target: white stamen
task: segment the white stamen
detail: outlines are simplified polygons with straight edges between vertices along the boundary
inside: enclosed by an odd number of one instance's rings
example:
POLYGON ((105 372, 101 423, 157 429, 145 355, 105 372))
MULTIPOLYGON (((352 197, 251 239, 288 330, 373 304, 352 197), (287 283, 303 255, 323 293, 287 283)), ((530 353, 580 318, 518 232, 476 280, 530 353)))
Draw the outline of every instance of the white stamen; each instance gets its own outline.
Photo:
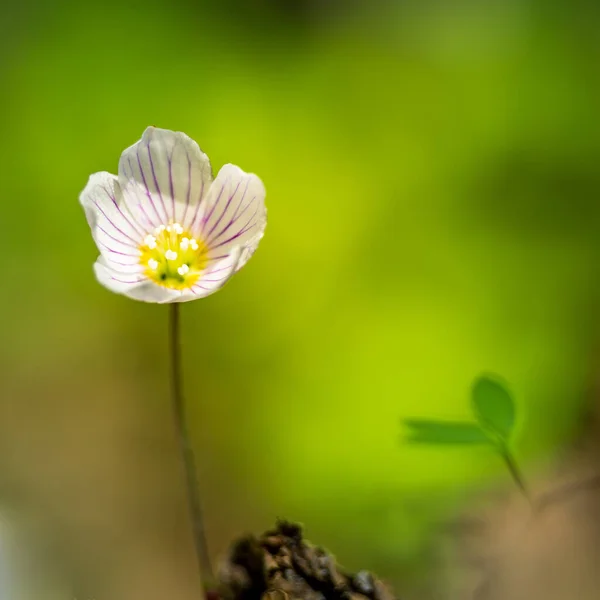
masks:
POLYGON ((180 242, 180 248, 182 251, 186 251, 188 249, 190 242, 190 241, 187 237, 183 237, 180 242))
POLYGON ((146 246, 150 249, 152 249, 156 248, 156 240, 155 236, 149 234, 144 238, 144 242, 146 246))
POLYGON ((178 223, 174 223, 172 227, 175 232, 175 233, 179 235, 183 233, 183 227, 178 223))
POLYGON ((198 244, 197 242, 193 237, 190 241, 190 245, 193 251, 194 249, 194 251, 198 250, 198 244))
POLYGON ((152 270, 156 270, 158 266, 158 261, 152 258, 148 260, 148 265, 152 270))
POLYGON ((169 260, 173 261, 177 259, 177 252, 174 251, 169 249, 165 253, 165 257, 169 260))
POLYGON ((155 232, 156 235, 160 235, 165 229, 165 227, 164 225, 160 225, 160 226, 156 228, 154 232, 155 232))
POLYGON ((177 270, 177 272, 180 274, 178 275, 184 276, 189 270, 189 266, 186 264, 182 264, 177 270))
POLYGON ((170 225, 166 227, 166 231, 169 232, 171 232, 171 228, 172 229, 170 225))

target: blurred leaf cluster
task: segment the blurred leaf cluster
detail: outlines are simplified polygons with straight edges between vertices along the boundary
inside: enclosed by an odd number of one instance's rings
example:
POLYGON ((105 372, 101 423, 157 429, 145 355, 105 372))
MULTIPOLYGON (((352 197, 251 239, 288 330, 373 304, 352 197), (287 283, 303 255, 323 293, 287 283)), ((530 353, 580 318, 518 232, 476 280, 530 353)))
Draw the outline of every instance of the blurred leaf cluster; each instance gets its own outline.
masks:
POLYGON ((409 430, 407 441, 414 443, 437 444, 496 444, 505 445, 509 443, 516 419, 516 406, 513 398, 509 390, 499 378, 490 376, 481 376, 474 383, 471 396, 471 406, 476 422, 453 422, 438 420, 414 419, 405 419, 404 422, 409 430))

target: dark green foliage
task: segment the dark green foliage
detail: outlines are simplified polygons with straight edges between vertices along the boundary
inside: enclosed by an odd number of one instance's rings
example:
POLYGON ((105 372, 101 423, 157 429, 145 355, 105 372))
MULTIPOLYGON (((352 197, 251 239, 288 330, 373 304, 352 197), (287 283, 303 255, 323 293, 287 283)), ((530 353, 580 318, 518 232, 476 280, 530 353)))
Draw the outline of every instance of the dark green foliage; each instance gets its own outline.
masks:
POLYGON ((429 420, 419 419, 406 419, 403 424, 409 429, 406 440, 411 443, 436 444, 488 444, 492 441, 476 423, 429 420))
POLYGON ((474 382, 471 399, 473 411, 481 426, 497 435, 502 441, 508 441, 513 431, 516 418, 516 408, 513 397, 502 380, 495 376, 481 376, 474 382))

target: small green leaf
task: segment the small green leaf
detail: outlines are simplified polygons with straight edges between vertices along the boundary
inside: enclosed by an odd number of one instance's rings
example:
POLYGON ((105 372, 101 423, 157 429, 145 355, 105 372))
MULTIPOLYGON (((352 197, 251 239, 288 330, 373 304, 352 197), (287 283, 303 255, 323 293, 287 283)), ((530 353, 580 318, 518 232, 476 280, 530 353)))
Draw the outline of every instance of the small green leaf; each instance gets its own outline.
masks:
POLYGON ((445 421, 418 419, 409 419, 402 421, 409 430, 405 440, 410 443, 435 444, 488 444, 492 442, 485 433, 476 423, 445 421))
POLYGON ((475 416, 482 426, 491 430, 505 440, 509 438, 513 430, 516 417, 516 407, 511 393, 501 379, 495 376, 482 376, 475 381, 472 390, 472 405, 475 416))

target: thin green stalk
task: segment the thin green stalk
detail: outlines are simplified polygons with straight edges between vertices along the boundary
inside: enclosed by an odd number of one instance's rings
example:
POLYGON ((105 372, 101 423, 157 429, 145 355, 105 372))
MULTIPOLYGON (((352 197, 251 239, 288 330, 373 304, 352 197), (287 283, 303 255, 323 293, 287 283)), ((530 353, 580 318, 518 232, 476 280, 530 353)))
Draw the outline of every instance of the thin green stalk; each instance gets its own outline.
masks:
POLYGON ((533 501, 521 471, 517 463, 515 458, 505 443, 499 443, 499 451, 515 483, 525 497, 531 502, 533 501))
POLYGON ((171 368, 171 395, 176 433, 185 474, 186 491, 190 516, 192 522, 194 542, 200 575, 203 586, 212 585, 214 578, 209 557, 203 520, 194 454, 187 427, 184 408, 180 328, 180 305, 172 302, 169 306, 169 344, 171 368))

